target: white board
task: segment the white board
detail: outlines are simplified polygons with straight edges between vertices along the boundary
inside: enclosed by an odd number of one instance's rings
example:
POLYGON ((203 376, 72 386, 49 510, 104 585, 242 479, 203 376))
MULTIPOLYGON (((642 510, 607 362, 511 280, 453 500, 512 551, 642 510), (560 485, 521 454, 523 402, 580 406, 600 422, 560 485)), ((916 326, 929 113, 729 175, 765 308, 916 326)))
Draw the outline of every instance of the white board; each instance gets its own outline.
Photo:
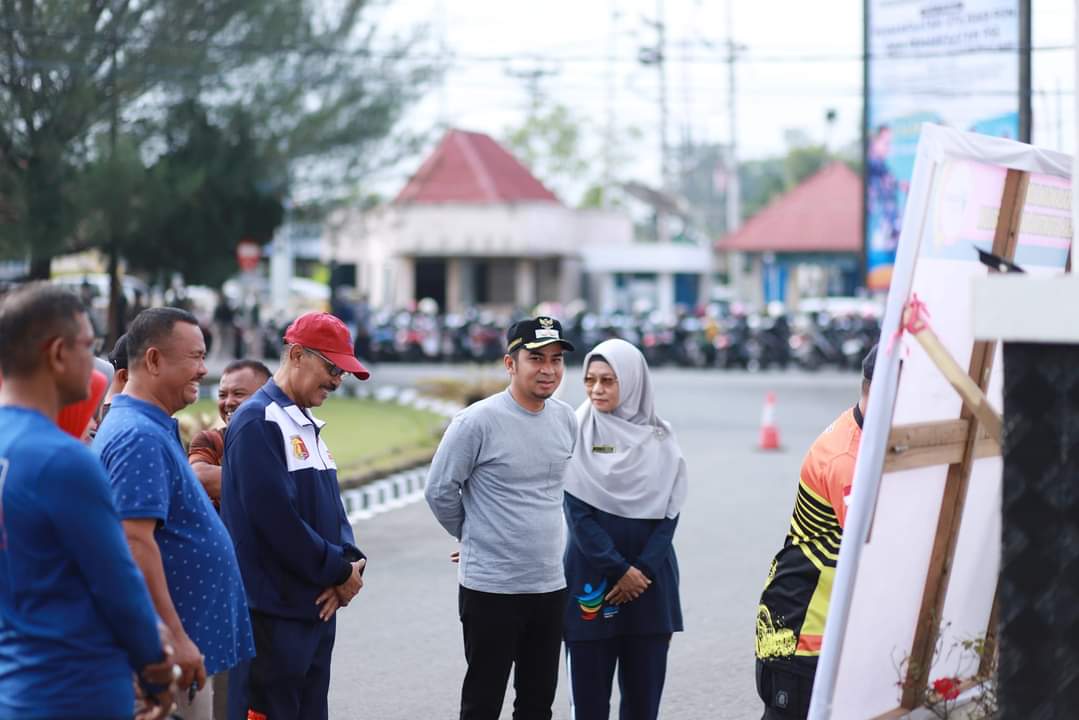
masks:
MULTIPOLYGON (((879 351, 814 690, 810 719, 865 720, 899 708, 899 663, 910 654, 925 585, 947 472, 944 465, 881 475, 891 426, 959 418, 961 400, 914 339, 907 338, 890 345, 907 301, 915 292, 931 311, 930 324, 959 365, 967 368, 973 351, 971 281, 989 272, 978 260, 973 245, 990 250, 1007 169, 1023 170, 1032 174, 1014 261, 1032 274, 1061 274, 1070 244, 1070 157, 1021 144, 927 124, 923 126, 883 325, 879 351)), ((959 641, 986 633, 1000 564, 1000 458, 986 458, 974 462, 943 611, 942 653, 929 675, 933 679, 969 668, 977 660, 950 649, 959 641)), ((998 348, 987 394, 995 408, 1001 408, 1002 365, 998 348)))

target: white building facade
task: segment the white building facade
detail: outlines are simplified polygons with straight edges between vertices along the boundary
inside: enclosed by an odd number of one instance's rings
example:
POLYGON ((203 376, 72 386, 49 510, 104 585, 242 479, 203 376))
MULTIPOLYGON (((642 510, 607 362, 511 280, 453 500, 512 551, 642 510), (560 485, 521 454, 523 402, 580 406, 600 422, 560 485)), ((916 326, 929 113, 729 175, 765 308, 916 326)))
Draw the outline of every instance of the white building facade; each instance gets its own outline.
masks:
POLYGON ((544 301, 564 305, 582 299, 593 311, 627 309, 626 304, 650 297, 654 307, 669 311, 678 298, 678 278, 698 278, 709 273, 710 247, 636 242, 630 217, 619 211, 569 209, 489 137, 452 130, 393 203, 365 212, 350 209, 333 218, 324 231, 324 261, 354 266, 356 285, 374 307, 410 307, 426 296, 434 299, 445 312, 460 312, 472 307, 529 309, 544 301))

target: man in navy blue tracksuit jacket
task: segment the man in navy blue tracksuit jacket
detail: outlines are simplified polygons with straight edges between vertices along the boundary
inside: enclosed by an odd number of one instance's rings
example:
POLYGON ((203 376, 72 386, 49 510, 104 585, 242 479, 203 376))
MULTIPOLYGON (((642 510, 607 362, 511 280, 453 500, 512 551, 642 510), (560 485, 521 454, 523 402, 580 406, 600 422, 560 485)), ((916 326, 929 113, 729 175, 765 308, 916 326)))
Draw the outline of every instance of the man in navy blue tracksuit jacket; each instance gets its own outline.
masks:
POLYGON ((361 574, 367 559, 354 545, 354 536, 341 502, 335 462, 319 432, 324 424, 309 412, 340 386, 344 372, 351 372, 364 381, 370 376, 352 353, 352 342, 347 329, 337 318, 325 313, 305 313, 286 330, 286 346, 278 373, 233 414, 226 437, 222 477, 222 517, 233 538, 251 611, 257 655, 250 665, 230 675, 230 687, 246 688, 247 717, 253 720, 324 720, 328 717, 327 698, 337 608, 348 604, 363 585, 361 574))

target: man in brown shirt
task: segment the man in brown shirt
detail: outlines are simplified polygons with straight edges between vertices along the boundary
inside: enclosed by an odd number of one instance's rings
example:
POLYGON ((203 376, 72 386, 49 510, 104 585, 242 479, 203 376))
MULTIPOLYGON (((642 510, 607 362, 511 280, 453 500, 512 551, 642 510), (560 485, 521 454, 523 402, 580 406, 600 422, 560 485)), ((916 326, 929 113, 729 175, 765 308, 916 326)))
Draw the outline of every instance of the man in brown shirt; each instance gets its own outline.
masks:
MULTIPOLYGON (((241 359, 231 362, 224 370, 219 383, 218 398, 219 414, 226 427, 231 416, 241 403, 257 391, 271 376, 269 369, 262 363, 256 360, 241 359)), ((224 453, 224 428, 214 428, 199 432, 193 439, 188 450, 188 458, 196 475, 217 509, 220 509, 221 481, 221 466, 224 453)))
MULTIPOLYGON (((256 360, 241 359, 231 362, 223 371, 218 390, 218 404, 219 414, 226 427, 207 429, 196 434, 188 448, 188 459, 198 479, 214 504, 215 509, 220 510, 221 482, 221 467, 224 455, 224 433, 230 418, 240 404, 256 392, 271 376, 269 369, 262 363, 256 360)), ((222 673, 214 676, 214 717, 221 719, 236 715, 229 712, 231 706, 244 707, 243 698, 234 698, 230 701, 227 674, 222 673)))

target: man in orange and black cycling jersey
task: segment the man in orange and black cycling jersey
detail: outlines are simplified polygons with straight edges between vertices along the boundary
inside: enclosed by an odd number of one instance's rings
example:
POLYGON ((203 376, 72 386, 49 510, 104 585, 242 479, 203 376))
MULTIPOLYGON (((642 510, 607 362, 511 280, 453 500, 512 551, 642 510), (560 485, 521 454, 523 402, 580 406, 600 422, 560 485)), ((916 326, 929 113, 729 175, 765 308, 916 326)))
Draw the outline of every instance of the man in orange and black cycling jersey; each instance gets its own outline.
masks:
POLYGON ((865 410, 877 352, 875 345, 863 359, 861 397, 854 407, 843 412, 814 442, 803 461, 795 506, 784 545, 772 562, 758 609, 756 637, 756 679, 758 692, 766 707, 762 720, 789 720, 806 718, 822 641, 841 537, 848 505, 865 410))

